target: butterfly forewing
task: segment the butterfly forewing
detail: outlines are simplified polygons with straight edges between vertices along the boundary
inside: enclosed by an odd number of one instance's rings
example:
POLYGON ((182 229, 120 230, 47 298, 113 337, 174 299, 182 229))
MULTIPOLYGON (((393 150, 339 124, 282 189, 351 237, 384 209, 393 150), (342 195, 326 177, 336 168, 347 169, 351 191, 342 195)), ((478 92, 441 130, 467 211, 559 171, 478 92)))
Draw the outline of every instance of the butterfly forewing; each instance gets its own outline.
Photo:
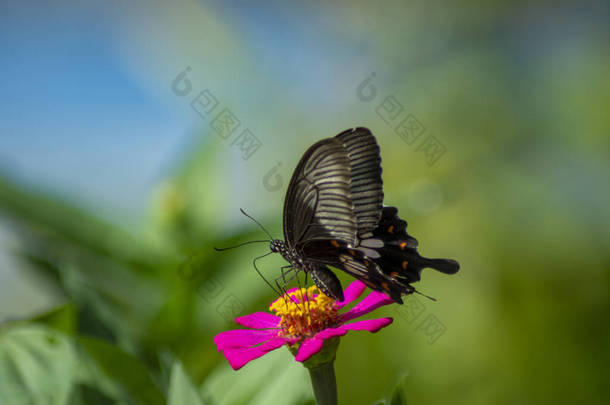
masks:
POLYGON ((308 149, 297 166, 289 185, 284 205, 284 233, 286 242, 293 248, 298 249, 299 245, 313 241, 337 239, 351 245, 356 242, 357 230, 357 221, 350 192, 350 163, 346 149, 340 140, 335 138, 330 138, 318 142, 308 149))
POLYGON ((376 228, 381 216, 383 199, 381 159, 379 148, 375 138, 369 129, 359 127, 342 132, 335 137, 340 139, 347 151, 350 164, 350 191, 358 226, 358 235, 363 234, 371 231, 376 228))

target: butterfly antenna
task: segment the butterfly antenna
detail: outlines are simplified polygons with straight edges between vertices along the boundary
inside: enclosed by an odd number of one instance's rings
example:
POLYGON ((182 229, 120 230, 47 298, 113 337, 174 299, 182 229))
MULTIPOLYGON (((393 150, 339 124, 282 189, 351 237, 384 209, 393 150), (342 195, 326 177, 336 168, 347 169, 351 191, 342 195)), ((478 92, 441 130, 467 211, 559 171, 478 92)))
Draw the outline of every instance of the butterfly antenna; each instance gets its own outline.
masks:
POLYGON ((267 253, 258 257, 253 260, 253 265, 255 269, 255 270, 258 274, 265 282, 274 292, 275 293, 281 295, 263 275, 258 268, 257 269, 256 262, 257 260, 265 257, 275 252, 269 252, 267 253))
POLYGON ((272 240, 274 239, 272 235, 267 231, 261 223, 254 218, 248 214, 242 209, 240 208, 241 213, 256 223, 270 238, 272 240))
POLYGON ((269 243, 272 241, 266 240, 257 240, 253 241, 250 241, 244 242, 234 246, 224 248, 220 248, 214 247, 214 250, 219 251, 224 251, 239 247, 249 244, 254 243, 259 243, 264 242, 269 243))

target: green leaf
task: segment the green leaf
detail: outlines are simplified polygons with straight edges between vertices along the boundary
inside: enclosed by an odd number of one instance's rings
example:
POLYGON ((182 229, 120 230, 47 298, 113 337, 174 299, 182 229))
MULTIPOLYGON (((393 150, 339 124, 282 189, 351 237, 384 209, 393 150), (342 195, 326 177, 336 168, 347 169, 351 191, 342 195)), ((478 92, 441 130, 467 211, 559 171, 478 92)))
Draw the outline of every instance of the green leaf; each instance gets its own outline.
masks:
POLYGON ((70 303, 37 316, 31 320, 32 322, 44 324, 56 330, 64 333, 68 335, 75 333, 77 324, 77 311, 75 307, 72 303, 70 303))
POLYGON ((183 367, 179 362, 175 362, 172 368, 168 398, 168 405, 180 405, 184 404, 195 405, 202 405, 204 404, 197 390, 193 385, 183 367))
POLYGON ((1 331, 0 336, 0 404, 62 404, 67 403, 75 373, 77 358, 73 345, 65 336, 55 331, 42 326, 29 324, 25 325, 10 327, 1 331))
POLYGON ((203 388, 204 394, 216 403, 231 405, 245 404, 252 405, 280 404, 289 405, 301 405, 313 399, 313 394, 307 370, 302 364, 296 362, 288 350, 282 347, 261 357, 237 371, 231 369, 225 359, 221 365, 210 374, 204 383, 203 388))
POLYGON ((55 248, 64 249, 70 247, 112 258, 122 263, 129 263, 138 268, 147 269, 153 269, 157 261, 162 257, 157 246, 153 247, 142 238, 136 238, 124 230, 97 217, 91 212, 70 202, 48 196, 43 193, 30 190, 10 180, 0 172, 0 209, 11 217, 19 221, 27 228, 47 241, 45 248, 53 248, 49 244, 51 240, 56 244, 55 248))
POLYGON ((395 387, 391 395, 389 403, 391 405, 407 405, 406 385, 407 377, 405 374, 401 379, 395 387))
POLYGON ((102 405, 115 405, 116 403, 115 399, 96 387, 91 386, 86 384, 82 384, 78 383, 80 384, 75 385, 71 396, 69 405, 91 404, 102 405))
POLYGON ((165 403, 164 395, 155 383, 147 368, 138 359, 115 346, 100 340, 82 337, 78 340, 84 348, 95 360, 106 376, 121 386, 125 393, 127 394, 138 403, 142 403, 154 405, 158 404, 160 405, 165 403))

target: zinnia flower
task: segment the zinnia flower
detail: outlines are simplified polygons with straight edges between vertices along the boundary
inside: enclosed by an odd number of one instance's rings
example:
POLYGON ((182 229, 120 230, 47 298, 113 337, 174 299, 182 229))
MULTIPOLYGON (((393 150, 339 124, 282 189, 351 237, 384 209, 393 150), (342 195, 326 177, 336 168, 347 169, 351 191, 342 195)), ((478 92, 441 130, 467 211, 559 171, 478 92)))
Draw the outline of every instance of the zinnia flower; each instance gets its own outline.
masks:
POLYGON ((344 290, 344 301, 337 302, 318 291, 317 287, 293 289, 270 304, 270 309, 277 314, 258 312, 236 318, 234 322, 251 329, 239 329, 222 332, 214 338, 218 351, 222 351, 233 369, 239 369, 249 362, 286 344, 296 349, 295 361, 303 362, 321 351, 325 340, 342 336, 351 330, 364 330, 374 333, 393 322, 392 317, 349 322, 372 311, 381 306, 394 302, 382 292, 371 291, 364 299, 347 312, 340 314, 339 310, 357 299, 367 286, 359 281, 354 281, 344 290))

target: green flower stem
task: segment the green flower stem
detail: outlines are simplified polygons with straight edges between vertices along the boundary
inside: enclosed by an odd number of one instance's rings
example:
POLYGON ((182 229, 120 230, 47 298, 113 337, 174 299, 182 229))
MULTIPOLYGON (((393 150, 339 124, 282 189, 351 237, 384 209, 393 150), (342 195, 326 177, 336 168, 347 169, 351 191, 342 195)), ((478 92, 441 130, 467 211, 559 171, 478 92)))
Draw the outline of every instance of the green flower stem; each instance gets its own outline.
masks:
POLYGON ((337 405, 337 388, 334 367, 334 363, 330 362, 312 368, 308 368, 317 405, 337 405))
MULTIPOLYGON (((340 339, 337 337, 325 340, 323 347, 318 353, 302 363, 309 372, 317 405, 337 405, 337 388, 334 367, 334 362, 340 339)), ((289 349, 295 356, 299 347, 294 346, 289 349)))

